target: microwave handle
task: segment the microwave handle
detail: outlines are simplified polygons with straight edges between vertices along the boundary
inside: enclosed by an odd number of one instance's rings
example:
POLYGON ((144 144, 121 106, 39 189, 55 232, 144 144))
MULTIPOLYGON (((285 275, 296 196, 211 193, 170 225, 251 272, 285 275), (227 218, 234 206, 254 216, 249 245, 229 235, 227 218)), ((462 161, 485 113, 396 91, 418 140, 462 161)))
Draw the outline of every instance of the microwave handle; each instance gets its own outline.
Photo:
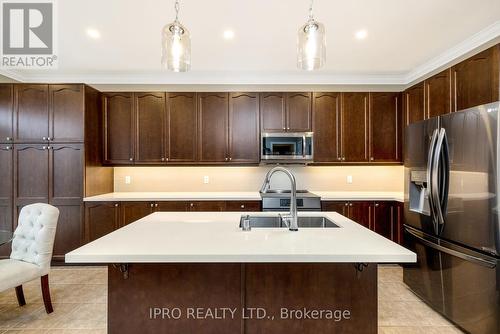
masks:
POLYGON ((302 140, 302 148, 303 156, 305 159, 306 153, 306 137, 304 134, 302 137, 303 142, 302 140))

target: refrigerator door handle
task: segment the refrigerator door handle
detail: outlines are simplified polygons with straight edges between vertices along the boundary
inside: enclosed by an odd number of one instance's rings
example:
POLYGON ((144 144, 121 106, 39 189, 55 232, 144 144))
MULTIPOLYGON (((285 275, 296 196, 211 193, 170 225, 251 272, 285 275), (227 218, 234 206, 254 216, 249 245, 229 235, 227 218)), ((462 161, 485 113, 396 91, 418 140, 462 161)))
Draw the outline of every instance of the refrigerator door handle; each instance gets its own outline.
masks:
POLYGON ((447 254, 463 259, 463 260, 471 262, 491 269, 496 267, 496 261, 491 261, 474 256, 460 252, 430 241, 422 237, 413 231, 405 227, 405 231, 409 233, 423 244, 426 246, 447 254))
POLYGON ((433 200, 435 205, 438 228, 435 232, 439 235, 442 230, 444 223, 444 218, 446 214, 448 196, 449 176, 449 160, 447 138, 445 128, 440 128, 433 159, 432 178, 432 188, 431 188, 433 200))
POLYGON ((434 160, 436 144, 439 133, 439 129, 435 129, 431 138, 429 148, 428 154, 427 171, 427 181, 428 185, 427 188, 430 212, 432 219, 434 227, 435 233, 438 234, 438 223, 436 220, 436 210, 435 206, 436 206, 434 194, 435 183, 433 182, 434 166, 434 160))

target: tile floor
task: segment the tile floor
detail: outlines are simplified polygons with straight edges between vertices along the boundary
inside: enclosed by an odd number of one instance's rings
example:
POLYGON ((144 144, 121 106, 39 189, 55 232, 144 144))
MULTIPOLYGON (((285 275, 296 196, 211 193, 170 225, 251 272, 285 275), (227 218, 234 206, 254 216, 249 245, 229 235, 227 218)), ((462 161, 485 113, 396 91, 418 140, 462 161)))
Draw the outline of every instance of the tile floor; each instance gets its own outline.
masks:
MULTIPOLYGON (((47 315, 42 302, 39 284, 39 280, 27 283, 24 288, 27 305, 22 308, 18 307, 14 289, 0 293, 0 334, 39 334, 43 333, 58 334, 97 334, 106 333, 107 272, 106 267, 55 267, 49 276, 54 309, 54 313, 47 315)), ((441 316, 433 311, 410 292, 402 282, 402 269, 398 266, 381 266, 379 270, 379 333, 387 334, 406 333, 438 334, 461 333, 441 316)))

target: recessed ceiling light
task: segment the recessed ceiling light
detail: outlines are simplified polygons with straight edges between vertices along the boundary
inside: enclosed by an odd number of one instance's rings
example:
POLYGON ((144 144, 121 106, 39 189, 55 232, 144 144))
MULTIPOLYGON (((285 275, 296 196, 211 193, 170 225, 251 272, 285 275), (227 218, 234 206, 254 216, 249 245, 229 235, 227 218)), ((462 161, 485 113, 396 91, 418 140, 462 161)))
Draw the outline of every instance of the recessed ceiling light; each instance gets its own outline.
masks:
POLYGON ((364 30, 360 30, 355 33, 355 37, 359 40, 365 39, 367 36, 367 31, 363 29, 364 30))
POLYGON ((223 34, 223 36, 226 40, 230 40, 234 38, 235 36, 235 34, 233 30, 225 30, 223 34))
POLYGON ((100 32, 96 29, 92 28, 88 28, 87 31, 86 30, 88 36, 94 39, 99 39, 101 37, 100 32))

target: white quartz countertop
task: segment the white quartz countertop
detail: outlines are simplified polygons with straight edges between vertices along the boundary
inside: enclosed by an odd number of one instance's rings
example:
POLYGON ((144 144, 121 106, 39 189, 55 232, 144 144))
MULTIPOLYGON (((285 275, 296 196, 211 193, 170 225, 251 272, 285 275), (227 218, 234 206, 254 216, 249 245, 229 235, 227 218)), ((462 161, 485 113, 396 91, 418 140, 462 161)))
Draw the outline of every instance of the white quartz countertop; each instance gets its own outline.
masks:
MULTIPOLYGON (((285 228, 254 228, 248 232, 243 232, 239 227, 239 220, 243 212, 156 212, 66 254, 66 263, 161 263, 250 262, 338 262, 391 263, 416 262, 416 254, 335 212, 299 213, 299 216, 326 216, 341 227, 335 228, 301 228, 296 232, 292 232, 285 228)), ((250 213, 254 215, 276 215, 279 213, 250 213)))
MULTIPOLYGON (((112 201, 165 201, 188 200, 240 200, 261 200, 260 193, 257 191, 253 192, 116 192, 83 198, 87 202, 112 201)), ((386 200, 403 201, 403 193, 395 192, 359 192, 353 191, 345 192, 323 191, 317 191, 311 190, 311 192, 320 196, 322 200, 386 200)))

